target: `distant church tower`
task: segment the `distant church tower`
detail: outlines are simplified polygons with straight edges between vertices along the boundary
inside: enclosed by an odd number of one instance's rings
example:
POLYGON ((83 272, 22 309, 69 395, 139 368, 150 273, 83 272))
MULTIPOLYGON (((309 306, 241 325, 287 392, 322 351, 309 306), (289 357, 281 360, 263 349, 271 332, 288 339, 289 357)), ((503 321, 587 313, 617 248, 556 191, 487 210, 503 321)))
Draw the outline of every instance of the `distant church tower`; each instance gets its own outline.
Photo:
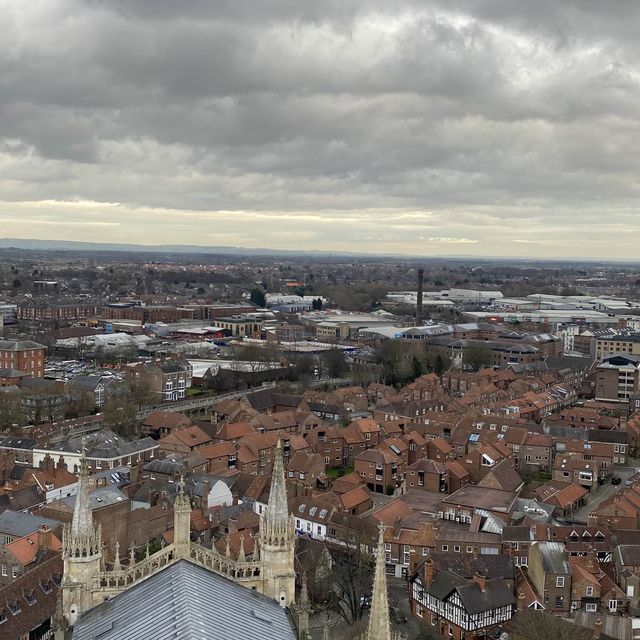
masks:
POLYGON ((62 585, 62 613, 68 625, 73 625, 80 614, 94 607, 93 593, 101 568, 102 552, 101 530, 94 527, 89 494, 88 465, 83 451, 80 461, 78 488, 72 522, 64 526, 63 539, 63 555, 64 569, 62 585))
POLYGON ((284 607, 289 607, 295 603, 295 574, 294 567, 295 545, 295 523, 293 515, 289 514, 284 470, 282 445, 279 441, 274 453, 272 480, 269 501, 261 522, 259 539, 263 584, 262 593, 276 600, 284 607))

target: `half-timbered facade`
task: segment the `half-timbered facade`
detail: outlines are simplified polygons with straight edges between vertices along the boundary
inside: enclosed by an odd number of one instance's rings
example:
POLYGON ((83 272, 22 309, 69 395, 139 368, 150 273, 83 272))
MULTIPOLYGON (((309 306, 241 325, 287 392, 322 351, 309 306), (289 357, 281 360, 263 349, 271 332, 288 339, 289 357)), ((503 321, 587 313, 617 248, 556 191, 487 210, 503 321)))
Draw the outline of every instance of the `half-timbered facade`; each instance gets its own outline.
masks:
POLYGON ((429 558, 425 563, 424 570, 413 575, 410 581, 410 601, 412 613, 434 627, 438 633, 455 640, 468 640, 484 638, 489 631, 497 629, 512 618, 514 611, 514 598, 513 589, 504 578, 496 578, 487 580, 485 576, 477 574, 470 581, 451 572, 437 571, 429 558))

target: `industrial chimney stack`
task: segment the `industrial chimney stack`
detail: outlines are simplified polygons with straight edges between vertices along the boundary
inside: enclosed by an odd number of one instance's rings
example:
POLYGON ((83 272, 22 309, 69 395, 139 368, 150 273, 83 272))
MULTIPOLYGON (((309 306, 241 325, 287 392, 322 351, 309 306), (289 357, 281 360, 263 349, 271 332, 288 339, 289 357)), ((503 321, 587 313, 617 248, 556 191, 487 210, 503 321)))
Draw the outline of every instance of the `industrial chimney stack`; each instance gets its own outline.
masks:
POLYGON ((423 282, 424 270, 420 268, 417 273, 417 302, 416 307, 415 326, 421 326, 423 322, 423 282))

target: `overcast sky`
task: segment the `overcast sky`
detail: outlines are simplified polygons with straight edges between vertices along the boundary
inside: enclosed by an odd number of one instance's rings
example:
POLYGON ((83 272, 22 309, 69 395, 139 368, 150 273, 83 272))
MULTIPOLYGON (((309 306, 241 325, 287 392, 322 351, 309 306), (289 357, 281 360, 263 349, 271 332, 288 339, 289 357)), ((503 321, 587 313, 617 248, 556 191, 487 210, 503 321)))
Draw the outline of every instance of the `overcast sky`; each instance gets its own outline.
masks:
POLYGON ((631 0, 201 0, 0 0, 0 235, 12 237, 334 250, 431 255, 638 257, 640 182, 640 1, 631 0))

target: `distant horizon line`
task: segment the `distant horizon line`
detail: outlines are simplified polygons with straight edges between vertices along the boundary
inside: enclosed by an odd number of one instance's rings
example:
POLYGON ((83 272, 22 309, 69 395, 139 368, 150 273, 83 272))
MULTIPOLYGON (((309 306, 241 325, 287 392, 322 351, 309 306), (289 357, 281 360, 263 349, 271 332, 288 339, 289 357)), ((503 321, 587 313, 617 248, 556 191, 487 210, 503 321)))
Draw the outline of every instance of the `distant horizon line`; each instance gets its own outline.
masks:
POLYGON ((638 264, 640 260, 632 258, 600 257, 545 257, 528 255, 514 256, 505 256, 465 254, 452 254, 420 255, 413 253, 385 253, 323 249, 296 250, 288 249, 277 249, 266 247, 243 247, 228 245, 170 244, 165 243, 155 244, 100 241, 70 240, 35 238, 0 237, 0 250, 6 249, 58 251, 72 251, 89 252, 93 250, 109 252, 143 251, 147 253, 173 253, 194 254, 264 256, 275 257, 279 255, 288 256, 322 256, 327 257, 338 255, 344 257, 383 258, 401 258, 409 260, 474 260, 522 261, 531 262, 560 262, 564 263, 579 262, 593 263, 638 264))

